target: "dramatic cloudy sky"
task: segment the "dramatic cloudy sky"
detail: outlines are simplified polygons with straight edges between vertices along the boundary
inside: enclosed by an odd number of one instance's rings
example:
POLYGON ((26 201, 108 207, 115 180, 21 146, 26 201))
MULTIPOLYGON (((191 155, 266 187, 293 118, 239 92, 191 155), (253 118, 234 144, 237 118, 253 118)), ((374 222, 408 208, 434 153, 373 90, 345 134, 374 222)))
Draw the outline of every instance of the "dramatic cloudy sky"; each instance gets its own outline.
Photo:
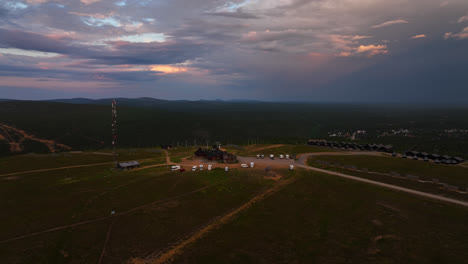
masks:
POLYGON ((468 103, 468 0, 235 0, 231 1, 215 0, 24 0, 20 1, 0 0, 0 98, 41 99, 80 97, 96 98, 111 97, 137 97, 146 96, 167 99, 242 99, 320 101, 379 101, 468 103))

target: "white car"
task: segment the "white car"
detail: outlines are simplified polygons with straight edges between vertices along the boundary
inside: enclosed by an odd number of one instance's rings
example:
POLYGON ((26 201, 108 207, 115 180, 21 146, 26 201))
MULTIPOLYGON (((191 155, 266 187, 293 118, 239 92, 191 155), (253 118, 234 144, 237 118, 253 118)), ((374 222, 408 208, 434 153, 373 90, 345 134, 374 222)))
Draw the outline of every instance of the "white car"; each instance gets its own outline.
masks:
POLYGON ((181 166, 179 165, 175 165, 171 167, 171 171, 176 171, 181 169, 181 166))
POLYGON ((248 164, 241 164, 241 167, 244 168, 249 168, 248 164))
POLYGON ((228 172, 229 168, 227 167, 225 167, 225 172, 228 172))
POLYGON ((199 165, 199 170, 203 170, 203 165, 199 165))
POLYGON ((250 162, 250 167, 253 168, 254 168, 254 162, 250 162))
POLYGON ((285 157, 286 159, 290 159, 290 155, 288 154, 286 154, 285 157))
POLYGON ((294 168, 294 165, 290 165, 289 168, 291 170, 295 169, 294 168))
POLYGON ((274 155, 272 154, 270 154, 270 158, 273 159, 274 159, 274 155))
POLYGON ((279 155, 279 158, 282 159, 284 158, 284 155, 280 154, 282 155, 279 155))
POLYGON ((197 170, 197 166, 193 166, 192 169, 192 171, 196 171, 197 170))
POLYGON ((208 166, 208 167, 209 172, 212 168, 212 165, 210 163, 208 166))

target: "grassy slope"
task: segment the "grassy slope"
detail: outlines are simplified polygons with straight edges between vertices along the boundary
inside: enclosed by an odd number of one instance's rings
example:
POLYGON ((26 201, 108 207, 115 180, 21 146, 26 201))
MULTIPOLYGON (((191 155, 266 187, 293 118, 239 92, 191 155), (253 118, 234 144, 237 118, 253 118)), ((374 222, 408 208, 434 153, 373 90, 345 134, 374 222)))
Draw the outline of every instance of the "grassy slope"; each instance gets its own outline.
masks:
POLYGON ((301 179, 242 213, 232 222, 206 236, 190 247, 180 256, 176 258, 174 263, 365 263, 466 263, 468 242, 465 238, 468 234, 468 210, 365 184, 316 173, 305 172, 301 179))
MULTIPOLYGON (((12 156, 0 158, 0 174, 4 174, 17 172, 51 168, 90 164, 110 162, 113 162, 114 159, 112 155, 95 154, 92 152, 84 152, 80 153, 59 153, 42 155, 44 154, 29 154, 12 156)), ((163 157, 164 153, 159 151, 157 152, 152 152, 151 150, 140 149, 136 150, 119 151, 119 161, 138 160, 152 158, 157 159, 163 157)), ((161 163, 166 161, 160 160, 161 163)), ((99 151, 105 153, 105 151, 99 151)))
MULTIPOLYGON (((141 205, 187 193, 201 187, 213 184, 217 184, 201 192, 182 197, 165 204, 148 206, 143 209, 115 218, 112 234, 103 263, 121 263, 133 257, 143 257, 164 246, 214 217, 247 200, 256 193, 271 183, 262 179, 249 171, 231 171, 228 176, 224 171, 219 170, 200 172, 171 172, 165 167, 136 171, 120 172, 110 170, 108 165, 99 166, 29 174, 10 180, 3 179, 0 188, 0 210, 9 213, 0 215, 0 228, 1 240, 58 226, 109 215, 111 210, 122 212, 141 205)), ((97 222, 3 244, 0 250, 0 258, 7 263, 96 263, 102 248, 108 228, 113 219, 106 219, 97 222)))

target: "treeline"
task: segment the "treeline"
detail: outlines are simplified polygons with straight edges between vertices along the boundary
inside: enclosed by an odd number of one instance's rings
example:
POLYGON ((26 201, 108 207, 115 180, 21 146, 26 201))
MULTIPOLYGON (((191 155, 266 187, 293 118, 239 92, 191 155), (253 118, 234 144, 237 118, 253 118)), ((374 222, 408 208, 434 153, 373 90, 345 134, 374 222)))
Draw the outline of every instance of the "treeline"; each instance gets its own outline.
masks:
MULTIPOLYGON (((328 138, 328 131, 341 130, 351 131, 363 128, 369 132, 365 141, 371 143, 393 144, 397 149, 400 145, 407 149, 417 146, 418 150, 431 152, 432 148, 448 148, 447 153, 466 157, 468 141, 438 137, 436 132, 445 129, 468 129, 468 109, 442 108, 434 109, 371 105, 314 104, 271 103, 175 102, 175 107, 167 107, 163 107, 141 108, 118 105, 118 139, 119 147, 156 147, 162 144, 184 145, 209 145, 217 141, 226 144, 242 144, 255 143, 259 144, 282 143, 302 144, 311 138, 328 138), (378 138, 382 131, 401 128, 428 132, 417 138, 386 137, 378 138)), ((15 126, 41 138, 52 139, 79 150, 105 148, 109 148, 111 143, 111 105, 95 105, 24 101, 0 102, 0 122, 15 126)))

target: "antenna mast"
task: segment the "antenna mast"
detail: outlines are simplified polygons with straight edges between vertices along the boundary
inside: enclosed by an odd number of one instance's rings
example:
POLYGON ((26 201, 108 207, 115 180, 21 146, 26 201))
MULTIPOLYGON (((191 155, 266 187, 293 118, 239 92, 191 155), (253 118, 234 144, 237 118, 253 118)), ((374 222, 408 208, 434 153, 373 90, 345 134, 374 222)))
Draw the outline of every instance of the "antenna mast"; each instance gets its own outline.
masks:
POLYGON ((115 99, 113 99, 112 104, 112 153, 114 158, 114 162, 117 164, 118 162, 116 150, 117 146, 117 107, 115 99))

